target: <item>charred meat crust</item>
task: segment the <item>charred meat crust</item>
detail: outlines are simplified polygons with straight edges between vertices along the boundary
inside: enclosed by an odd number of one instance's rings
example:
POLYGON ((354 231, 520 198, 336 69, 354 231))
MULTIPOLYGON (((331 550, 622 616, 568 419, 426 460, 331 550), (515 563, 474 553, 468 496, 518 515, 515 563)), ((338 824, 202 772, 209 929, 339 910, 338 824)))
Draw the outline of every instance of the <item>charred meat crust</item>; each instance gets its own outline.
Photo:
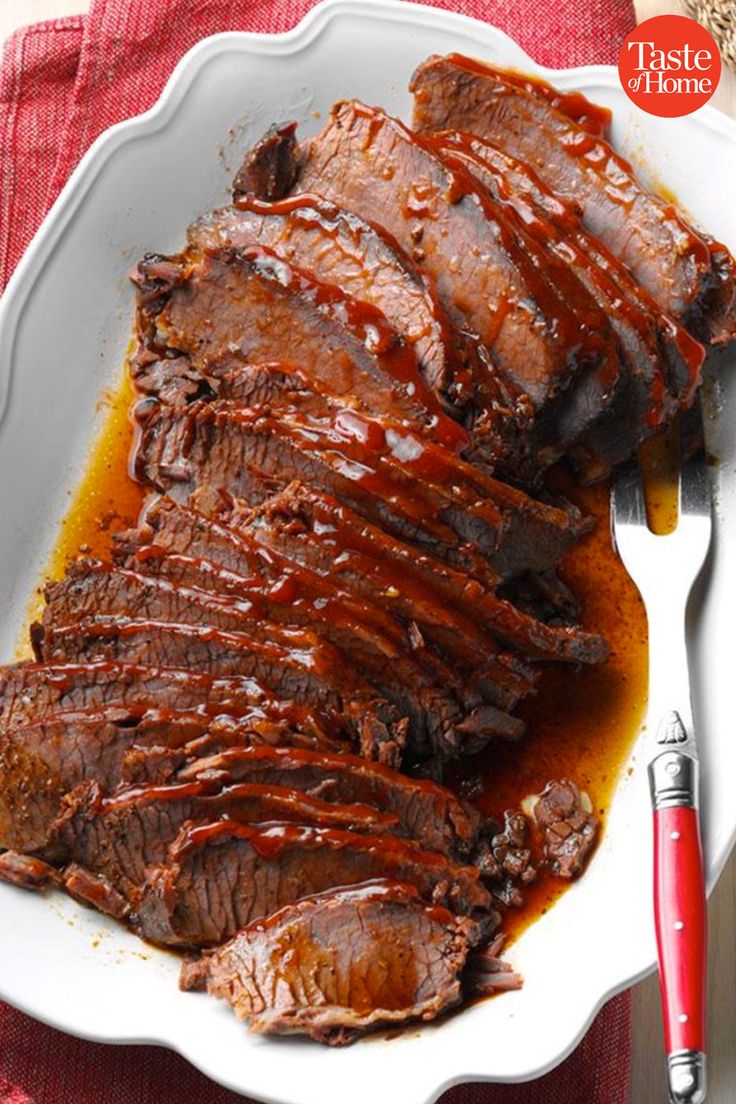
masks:
POLYGON ((292 122, 281 124, 273 124, 258 145, 258 149, 248 153, 235 178, 233 185, 233 197, 237 200, 241 195, 251 193, 262 195, 267 199, 274 199, 284 194, 293 186, 298 164, 296 133, 296 124, 292 122))

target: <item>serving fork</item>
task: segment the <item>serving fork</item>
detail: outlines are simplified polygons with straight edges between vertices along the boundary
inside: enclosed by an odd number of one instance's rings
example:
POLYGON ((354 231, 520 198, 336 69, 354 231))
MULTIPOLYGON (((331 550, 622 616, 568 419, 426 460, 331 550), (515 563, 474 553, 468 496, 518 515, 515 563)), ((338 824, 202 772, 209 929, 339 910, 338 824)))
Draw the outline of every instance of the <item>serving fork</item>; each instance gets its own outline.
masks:
POLYGON ((676 528, 665 536, 655 535, 649 527, 639 464, 635 461, 623 468, 613 481, 611 509, 612 532, 618 552, 645 604, 649 631, 648 769, 654 821, 654 910, 670 1096, 673 1104, 702 1104, 706 1096, 705 1019, 706 949, 706 910, 703 862, 698 814, 698 755, 691 705, 685 618, 689 595, 706 559, 711 537, 711 495, 706 459, 702 455, 681 463, 679 474, 678 517, 676 528))

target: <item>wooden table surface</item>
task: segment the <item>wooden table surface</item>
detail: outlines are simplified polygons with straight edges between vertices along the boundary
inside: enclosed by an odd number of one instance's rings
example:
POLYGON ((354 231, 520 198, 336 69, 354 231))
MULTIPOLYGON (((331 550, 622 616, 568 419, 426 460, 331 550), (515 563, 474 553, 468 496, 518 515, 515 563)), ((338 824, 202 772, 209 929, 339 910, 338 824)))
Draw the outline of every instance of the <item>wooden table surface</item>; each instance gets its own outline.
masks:
MULTIPOLYGON (((709 1104, 733 1104, 736 1099, 736 957, 736 854, 725 870, 712 896, 709 908, 710 930, 709 1039, 711 1054, 709 1104)), ((630 1104, 666 1104, 667 1098, 664 1075, 663 1046, 658 992, 656 978, 652 976, 633 988, 633 1044, 630 1104)), ((18 26, 38 20, 54 18, 86 10, 88 3, 83 0, 0 0, 0 43, 18 26)), ((736 75, 725 71, 713 101, 718 107, 736 116, 736 75)), ((654 15, 681 10, 675 0, 635 0, 638 21, 654 15)))

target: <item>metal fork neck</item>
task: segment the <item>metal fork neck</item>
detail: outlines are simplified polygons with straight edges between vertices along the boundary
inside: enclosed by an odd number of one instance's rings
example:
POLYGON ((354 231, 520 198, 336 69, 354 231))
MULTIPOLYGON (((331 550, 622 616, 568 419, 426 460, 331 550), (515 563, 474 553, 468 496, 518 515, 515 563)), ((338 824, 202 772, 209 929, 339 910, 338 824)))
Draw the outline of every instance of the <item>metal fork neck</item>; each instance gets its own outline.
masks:
POLYGON ((685 626, 685 598, 661 596, 650 603, 648 610, 649 650, 648 724, 658 725, 664 715, 675 711, 688 735, 693 732, 693 723, 690 693, 690 679, 685 626))

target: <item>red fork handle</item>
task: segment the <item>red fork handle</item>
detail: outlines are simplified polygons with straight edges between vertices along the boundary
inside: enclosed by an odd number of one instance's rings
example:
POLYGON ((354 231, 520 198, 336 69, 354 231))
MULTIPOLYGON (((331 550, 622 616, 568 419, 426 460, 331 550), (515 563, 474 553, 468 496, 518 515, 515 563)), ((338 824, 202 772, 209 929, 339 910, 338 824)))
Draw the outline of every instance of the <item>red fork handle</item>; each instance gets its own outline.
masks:
POLYGON ((705 1007, 707 928, 703 862, 697 809, 693 807, 676 806, 660 808, 654 812, 654 902, 664 1026, 667 1055, 683 1050, 705 1052, 705 1007))

